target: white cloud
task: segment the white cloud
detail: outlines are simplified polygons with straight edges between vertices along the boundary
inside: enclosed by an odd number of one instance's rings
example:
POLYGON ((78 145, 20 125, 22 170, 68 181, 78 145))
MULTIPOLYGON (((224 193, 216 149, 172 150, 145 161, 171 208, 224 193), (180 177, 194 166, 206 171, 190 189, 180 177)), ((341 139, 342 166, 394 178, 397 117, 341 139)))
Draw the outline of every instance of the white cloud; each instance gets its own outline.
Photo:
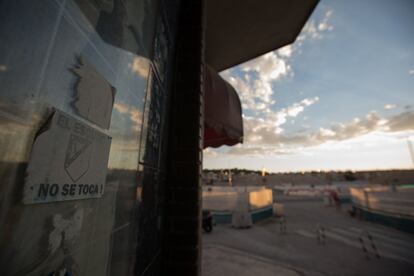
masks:
POLYGON ((332 137, 336 135, 336 133, 330 129, 320 128, 319 133, 322 135, 320 136, 327 137, 332 137))
POLYGON ((147 59, 143 57, 140 57, 136 56, 129 65, 130 70, 139 76, 147 79, 149 72, 150 61, 147 59))
POLYGON ((288 116, 295 117, 299 114, 304 111, 304 108, 313 104, 319 101, 319 97, 316 97, 312 98, 306 98, 299 103, 296 103, 286 109, 286 112, 288 116))
POLYGON ((205 157, 213 158, 218 156, 218 153, 214 150, 212 148, 208 148, 204 150, 203 151, 204 158, 205 157))
POLYGON ((411 75, 414 75, 414 69, 412 69, 407 72, 411 75))
POLYGON ((277 54, 281 56, 282 57, 290 57, 292 55, 293 51, 293 45, 289 45, 285 46, 277 50, 277 54))
MULTIPOLYGON (((375 111, 371 111, 364 118, 360 119, 361 118, 356 118, 349 123, 345 124, 339 124, 332 127, 331 130, 335 133, 334 140, 339 141, 348 139, 368 133, 377 129, 384 123, 375 111)), ((320 142, 324 142, 323 138, 320 142)))
POLYGON ((270 88, 266 89, 263 89, 263 85, 261 85, 255 81, 250 81, 245 77, 243 78, 235 76, 227 77, 227 81, 234 87, 238 94, 241 100, 243 110, 256 110, 262 107, 258 104, 262 103, 266 104, 271 102, 271 98, 272 92, 270 88), (256 90, 257 87, 262 87, 260 90, 256 90))
POLYGON ((305 110, 305 108, 319 101, 318 96, 313 98, 306 98, 299 102, 293 104, 289 106, 278 111, 267 109, 263 117, 264 118, 250 117, 245 116, 244 119, 245 141, 249 143, 274 144, 277 140, 277 136, 284 132, 282 126, 287 123, 288 119, 297 117, 301 113, 305 110))
POLYGON ((321 18, 318 22, 316 19, 311 19, 307 22, 303 28, 301 33, 298 37, 297 40, 300 42, 306 39, 321 39, 325 33, 333 30, 334 28, 332 24, 330 22, 333 12, 332 10, 327 10, 323 15, 322 20, 321 18))
POLYGON ((246 147, 236 147, 230 148, 227 154, 232 155, 241 155, 245 156, 248 155, 252 156, 259 155, 281 155, 292 154, 291 150, 278 149, 273 147, 253 146, 250 146, 246 147))
POLYGON ((275 52, 270 52, 266 54, 242 64, 240 67, 243 71, 248 72, 254 71, 259 73, 260 78, 266 81, 269 80, 275 80, 287 74, 288 70, 285 60, 278 57, 275 52))
POLYGON ((414 130, 414 112, 412 111, 406 111, 390 118, 386 124, 385 123, 385 127, 387 127, 389 131, 394 132, 413 130, 414 130))
POLYGON ((278 56, 275 52, 271 52, 247 62, 238 67, 244 74, 237 74, 231 69, 221 73, 221 76, 229 82, 236 90, 240 96, 243 108, 244 109, 255 111, 263 111, 269 108, 275 102, 272 99, 273 94, 272 83, 277 80, 287 75, 290 71, 290 67, 287 63, 286 59, 278 56))
POLYGON ((384 107, 384 109, 389 110, 396 108, 398 106, 395 104, 386 104, 384 107))
POLYGON ((122 103, 119 102, 114 104, 114 109, 118 111, 118 112, 126 118, 128 118, 132 123, 132 129, 136 131, 140 131, 141 130, 142 120, 142 112, 135 107, 122 103))
POLYGON ((286 123, 289 114, 287 112, 289 107, 278 112, 271 113, 269 117, 265 119, 250 117, 245 117, 245 143, 237 148, 232 148, 225 154, 236 155, 268 155, 295 154, 309 148, 325 146, 329 148, 336 147, 341 147, 342 144, 348 141, 352 141, 357 138, 361 141, 366 141, 366 148, 379 139, 405 139, 408 133, 414 133, 414 111, 406 111, 397 115, 386 119, 382 118, 373 110, 361 118, 355 118, 347 123, 339 123, 327 128, 322 127, 313 132, 304 132, 287 134, 283 132, 282 125, 286 123), (368 135, 371 137, 376 137, 377 140, 362 138, 368 135))

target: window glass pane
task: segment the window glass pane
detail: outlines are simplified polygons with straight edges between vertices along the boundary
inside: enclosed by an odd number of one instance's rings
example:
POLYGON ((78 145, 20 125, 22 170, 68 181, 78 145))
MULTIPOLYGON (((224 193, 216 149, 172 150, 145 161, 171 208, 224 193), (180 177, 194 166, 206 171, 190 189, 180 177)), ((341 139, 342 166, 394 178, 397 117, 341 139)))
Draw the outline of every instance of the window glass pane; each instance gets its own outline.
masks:
MULTIPOLYGON (((42 275, 67 270, 76 275, 133 275, 136 257, 138 225, 137 215, 142 199, 142 168, 138 166, 142 123, 151 63, 149 59, 153 42, 155 1, 121 1, 74 1, 49 0, 45 1, 9 1, 0 5, 0 83, 1 87, 0 100, 0 221, 2 228, 0 239, 0 266, 6 274, 31 274, 42 275), (98 198, 42 202, 25 206, 22 202, 27 168, 37 141, 47 130, 54 112, 60 112, 86 129, 111 138, 107 166, 101 173, 107 176, 103 194, 98 198), (99 12, 94 14, 95 9, 88 10, 87 5, 97 5, 99 12), (122 30, 110 29, 112 22, 119 22, 113 28, 122 26, 122 30)), ((49 154, 60 143, 51 139, 49 148, 43 149, 49 154)), ((82 182, 82 175, 76 182, 77 188, 82 182)), ((66 158, 65 167, 71 159, 66 158)), ((89 169, 96 164, 88 164, 89 169)))

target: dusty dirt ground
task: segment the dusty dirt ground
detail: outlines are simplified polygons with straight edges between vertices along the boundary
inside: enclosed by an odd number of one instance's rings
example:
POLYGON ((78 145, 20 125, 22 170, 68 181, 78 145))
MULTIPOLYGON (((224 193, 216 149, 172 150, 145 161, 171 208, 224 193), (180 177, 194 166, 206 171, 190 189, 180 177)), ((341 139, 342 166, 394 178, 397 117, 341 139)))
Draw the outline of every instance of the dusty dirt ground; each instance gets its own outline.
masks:
POLYGON ((414 275, 414 236, 388 227, 352 218, 346 212, 346 205, 340 211, 332 207, 325 207, 322 202, 301 200, 303 201, 288 201, 284 203, 287 222, 287 234, 280 233, 279 218, 271 218, 256 224, 248 229, 235 229, 228 225, 217 225, 211 233, 203 235, 203 251, 202 276, 219 275, 259 275, 263 276, 272 275, 414 275), (365 254, 358 239, 362 230, 368 231, 372 236, 380 257, 375 256, 368 238, 364 238, 366 247, 371 253, 365 254), (317 242, 317 225, 324 226, 326 239, 324 244, 317 242))

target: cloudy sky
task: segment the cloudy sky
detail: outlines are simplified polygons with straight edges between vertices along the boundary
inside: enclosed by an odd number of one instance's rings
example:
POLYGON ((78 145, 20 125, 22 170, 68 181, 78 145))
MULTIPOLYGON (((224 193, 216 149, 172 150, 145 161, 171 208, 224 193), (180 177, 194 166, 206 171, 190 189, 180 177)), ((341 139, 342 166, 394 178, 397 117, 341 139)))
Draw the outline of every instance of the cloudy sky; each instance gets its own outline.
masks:
POLYGON ((204 150, 204 168, 223 168, 234 167, 254 169, 265 167, 270 171, 288 171, 344 169, 362 170, 367 169, 413 168, 407 144, 408 139, 414 142, 414 1, 408 0, 366 0, 362 1, 322 0, 305 26, 294 44, 264 55, 221 73, 222 77, 232 84, 238 92, 242 102, 244 118, 244 144, 231 147, 204 150))

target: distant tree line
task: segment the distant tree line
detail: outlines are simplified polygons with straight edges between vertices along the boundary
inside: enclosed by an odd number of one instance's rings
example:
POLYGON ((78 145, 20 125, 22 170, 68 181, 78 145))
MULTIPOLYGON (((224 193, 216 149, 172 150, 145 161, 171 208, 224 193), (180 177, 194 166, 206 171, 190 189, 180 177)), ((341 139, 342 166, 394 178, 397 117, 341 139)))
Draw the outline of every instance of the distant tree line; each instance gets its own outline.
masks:
MULTIPOLYGON (((296 175, 311 174, 312 176, 325 175, 327 178, 330 174, 334 173, 342 176, 344 181, 354 181, 358 179, 358 178, 353 171, 348 170, 346 171, 318 171, 296 172, 291 172, 275 173, 271 173, 269 174, 290 175, 296 175)), ((229 168, 231 169, 225 168, 227 169, 204 169, 203 172, 206 173, 210 173, 221 174, 229 171, 230 170, 232 174, 236 175, 245 174, 252 174, 261 175, 261 171, 259 170, 253 170, 237 168, 229 168)))
POLYGON ((228 169, 204 169, 203 172, 206 173, 211 173, 209 172, 216 173, 221 173, 226 172, 230 170, 232 174, 242 174, 240 173, 248 174, 257 174, 261 175, 261 171, 259 170, 254 170, 235 168, 232 168, 228 169))

